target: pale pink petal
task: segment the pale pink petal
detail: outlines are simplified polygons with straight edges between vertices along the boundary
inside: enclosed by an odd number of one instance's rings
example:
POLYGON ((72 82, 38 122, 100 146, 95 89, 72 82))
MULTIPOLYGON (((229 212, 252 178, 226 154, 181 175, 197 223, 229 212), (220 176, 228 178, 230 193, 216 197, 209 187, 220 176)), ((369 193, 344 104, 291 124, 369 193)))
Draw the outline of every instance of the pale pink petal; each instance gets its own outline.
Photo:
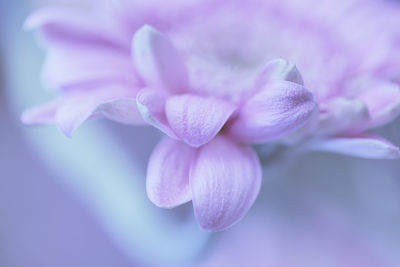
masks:
POLYGON ((353 99, 337 97, 331 101, 320 105, 320 111, 318 121, 318 134, 322 134, 327 135, 332 134, 345 133, 356 132, 364 128, 365 124, 369 119, 369 115, 367 106, 361 100, 357 99, 353 99))
POLYGON ((365 88, 357 97, 361 100, 367 105, 370 115, 371 119, 370 126, 374 127, 383 125, 389 122, 395 118, 400 114, 400 88, 398 84, 387 82, 373 82, 368 85, 369 88, 365 88))
POLYGON ((187 202, 191 200, 191 195, 189 183, 190 168, 193 161, 197 150, 183 143, 169 138, 166 138, 160 142, 154 150, 150 158, 148 165, 146 184, 147 188, 147 195, 154 204, 160 207, 167 208, 172 208, 187 202))
POLYGON ((50 102, 34 108, 28 110, 23 113, 21 117, 21 121, 25 124, 29 125, 38 124, 54 124, 55 122, 55 115, 60 104, 60 101, 61 100, 57 99, 50 102))
POLYGON ((250 208, 257 197, 261 184, 261 166, 256 154, 250 147, 241 145, 221 136, 217 136, 213 141, 201 147, 196 162, 192 165, 190 180, 193 204, 196 217, 201 227, 208 230, 215 231, 223 230, 231 226, 240 220, 250 208))
POLYGON ((105 117, 109 119, 120 123, 136 125, 143 124, 145 123, 141 115, 138 110, 137 104, 135 98, 118 98, 120 99, 113 100, 109 102, 104 103, 97 107, 96 111, 93 113, 100 113, 105 117))
POLYGON ((25 22, 24 28, 28 30, 33 29, 40 29, 41 32, 46 41, 52 44, 65 43, 89 43, 98 46, 108 46, 118 49, 129 48, 121 31, 116 27, 110 23, 104 18, 95 17, 94 12, 72 8, 56 6, 46 6, 37 10, 30 15, 25 22))
POLYGON ((321 140, 313 141, 305 145, 304 144, 304 149, 309 150, 330 152, 342 154, 364 158, 375 159, 396 159, 400 157, 400 151, 398 147, 393 144, 389 141, 381 137, 370 135, 362 135, 364 136, 344 137, 340 137, 321 140))
POLYGON ((129 54, 125 53, 105 47, 70 44, 66 44, 50 47, 48 51, 42 73, 42 80, 48 87, 57 89, 64 88, 68 88, 90 84, 94 84, 108 82, 120 82, 125 83, 129 86, 133 86, 139 82, 133 65, 129 59, 129 54))
POLYGON ((275 59, 268 62, 259 76, 256 82, 256 88, 263 87, 267 83, 272 80, 284 80, 299 84, 304 85, 302 76, 294 64, 286 60, 282 59, 275 59))
POLYGON ((223 100, 211 97, 205 97, 188 94, 172 96, 166 100, 166 114, 168 122, 171 128, 180 139, 190 145, 196 147, 198 147, 208 142, 217 135, 236 108, 234 105, 223 100))
POLYGON ((136 32, 134 38, 133 38, 132 51, 133 60, 137 70, 146 83, 151 86, 157 88, 165 88, 172 92, 181 92, 187 90, 187 70, 178 52, 168 38, 150 26, 145 25, 136 32))
POLYGON ((162 91, 158 90, 154 90, 149 88, 145 88, 138 93, 136 97, 137 106, 140 113, 145 121, 163 132, 168 135, 172 138, 177 139, 176 135, 171 129, 167 121, 165 110, 166 95, 162 91))
MULTIPOLYGON (((57 124, 64 134, 70 136, 84 121, 93 116, 102 115, 102 105, 105 104, 112 105, 112 103, 116 104, 120 103, 117 100, 129 98, 134 99, 135 97, 135 92, 134 88, 127 88, 123 86, 114 85, 116 86, 106 86, 99 88, 84 90, 72 90, 65 93, 62 97, 62 105, 59 106, 55 118, 57 124)), ((126 113, 134 114, 136 110, 127 110, 126 113)), ((138 118, 139 114, 135 114, 135 118, 138 118)), ((128 109, 132 107, 126 106, 128 109)), ((124 118, 119 119, 124 121, 124 118)), ((105 112, 107 115, 107 110, 105 112)))
POLYGON ((119 38, 117 29, 113 28, 101 18, 101 24, 96 19, 92 13, 83 11, 76 8, 58 7, 43 7, 29 16, 24 26, 29 29, 35 28, 39 28, 46 40, 47 48, 46 60, 42 72, 42 77, 43 81, 48 87, 57 89, 64 88, 68 88, 82 84, 106 82, 118 82, 137 83, 137 79, 133 65, 130 59, 129 47, 119 38))
POLYGON ((293 82, 285 81, 272 81, 264 85, 264 88, 247 100, 242 106, 237 118, 233 122, 228 129, 229 134, 241 141, 252 143, 259 143, 269 141, 275 139, 291 132, 297 129, 306 123, 311 117, 316 106, 314 99, 313 94, 302 86, 293 82))
POLYGON ((120 122, 135 124, 142 124, 143 122, 135 104, 135 92, 134 88, 127 88, 123 86, 114 85, 92 88, 85 88, 85 90, 71 90, 67 91, 54 101, 41 107, 28 110, 22 117, 23 122, 28 124, 45 123, 55 123, 68 137, 86 120, 91 117, 104 116, 120 122))

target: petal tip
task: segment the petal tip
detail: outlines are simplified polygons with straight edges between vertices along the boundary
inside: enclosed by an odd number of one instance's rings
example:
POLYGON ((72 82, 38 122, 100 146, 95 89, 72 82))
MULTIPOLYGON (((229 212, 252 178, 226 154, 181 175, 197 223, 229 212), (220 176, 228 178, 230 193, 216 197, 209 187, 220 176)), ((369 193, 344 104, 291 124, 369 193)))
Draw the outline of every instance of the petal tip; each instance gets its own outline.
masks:
POLYGON ((68 138, 72 138, 72 134, 75 132, 76 128, 77 127, 69 127, 61 125, 58 125, 58 127, 63 134, 68 138))
POLYGON ((151 156, 148 164, 146 182, 146 189, 147 195, 151 202, 157 206, 162 208, 166 208, 170 209, 185 203, 191 200, 191 194, 189 184, 189 177, 190 167, 196 151, 181 142, 167 138, 165 138, 155 148, 151 156))
POLYGON ((196 218, 201 228, 213 232, 225 230, 237 223, 245 216, 255 201, 260 190, 262 177, 261 165, 255 152, 249 147, 240 145, 225 137, 217 137, 213 141, 201 148, 196 161, 191 168, 190 178, 193 206, 196 218))
POLYGON ((186 66, 182 60, 180 54, 168 37, 151 26, 149 25, 145 25, 136 31, 133 38, 131 51, 132 51, 133 62, 136 67, 137 71, 143 80, 148 85, 164 88, 174 92, 182 92, 187 89, 188 77, 186 66))
POLYGON ((278 58, 270 61, 266 64, 263 70, 259 76, 256 82, 256 87, 261 87, 269 81, 274 80, 283 80, 295 83, 301 85, 305 85, 301 74, 298 70, 295 64, 287 60, 278 58))

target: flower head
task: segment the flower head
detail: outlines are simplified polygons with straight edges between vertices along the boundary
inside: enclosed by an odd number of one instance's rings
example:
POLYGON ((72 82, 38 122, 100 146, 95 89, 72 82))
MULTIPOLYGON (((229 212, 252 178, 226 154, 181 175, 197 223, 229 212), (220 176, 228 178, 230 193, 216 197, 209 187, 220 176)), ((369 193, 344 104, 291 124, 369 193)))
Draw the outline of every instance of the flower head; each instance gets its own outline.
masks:
POLYGON ((395 118, 400 110, 397 66, 400 59, 399 32, 393 23, 398 21, 399 6, 381 1, 366 1, 354 0, 341 3, 331 0, 320 1, 308 0, 249 0, 245 5, 240 1, 186 1, 176 0, 167 4, 157 0, 144 3, 121 1, 113 8, 100 7, 92 13, 50 8, 39 10, 28 19, 27 26, 40 28, 45 38, 48 52, 44 72, 44 81, 61 91, 60 97, 51 103, 25 113, 23 120, 28 123, 55 123, 69 136, 85 119, 102 116, 124 123, 153 125, 168 136, 154 150, 148 166, 147 191, 150 198, 157 206, 170 208, 192 200, 197 219, 204 229, 221 230, 230 226, 241 218, 253 203, 261 185, 261 167, 257 157, 250 145, 276 141, 287 144, 302 143, 304 148, 331 151, 372 158, 394 158, 400 155, 399 150, 386 139, 365 134, 365 130, 385 124, 395 118), (375 10, 385 11, 383 15, 375 10))
POLYGON ((222 96, 219 91, 196 90, 196 84, 188 78, 188 71, 179 53, 167 37, 150 26, 144 26, 136 32, 133 41, 133 56, 136 68, 147 86, 137 94, 138 107, 144 119, 167 134, 170 138, 163 140, 155 149, 148 165, 147 190, 150 199, 158 206, 170 208, 192 200, 197 219, 203 228, 211 230, 221 230, 227 228, 240 219, 253 203, 261 186, 261 168, 257 155, 247 144, 263 142, 276 139, 302 126, 311 116, 316 106, 312 94, 301 85, 301 77, 294 65, 282 60, 275 60, 267 63, 264 70, 249 88, 245 88, 236 94, 222 96))

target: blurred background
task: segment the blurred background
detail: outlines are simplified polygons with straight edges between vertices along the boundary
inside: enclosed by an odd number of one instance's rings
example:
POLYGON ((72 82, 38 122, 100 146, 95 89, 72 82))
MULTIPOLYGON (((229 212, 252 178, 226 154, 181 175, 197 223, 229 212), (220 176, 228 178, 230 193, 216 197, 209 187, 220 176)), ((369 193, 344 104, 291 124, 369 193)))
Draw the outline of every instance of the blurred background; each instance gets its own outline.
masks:
MULTIPOLYGON (((265 168, 263 187, 255 205, 241 222, 223 233, 210 233, 200 230, 195 221, 190 203, 171 211, 159 209, 148 201, 145 190, 145 176, 147 160, 160 135, 156 130, 144 127, 130 127, 103 120, 89 122, 79 129, 72 139, 68 139, 54 127, 27 127, 22 125, 19 118, 23 110, 50 98, 52 94, 42 87, 40 80, 40 67, 44 56, 33 35, 22 30, 24 20, 30 12, 45 1, 20 0, 12 1, 0 0, 0 218, 0 267, 9 267, 166 266, 394 266, 400 266, 400 161, 376 161, 319 153, 308 154, 275 168, 265 168)), ((378 131, 400 146, 400 121, 398 120, 378 131)))

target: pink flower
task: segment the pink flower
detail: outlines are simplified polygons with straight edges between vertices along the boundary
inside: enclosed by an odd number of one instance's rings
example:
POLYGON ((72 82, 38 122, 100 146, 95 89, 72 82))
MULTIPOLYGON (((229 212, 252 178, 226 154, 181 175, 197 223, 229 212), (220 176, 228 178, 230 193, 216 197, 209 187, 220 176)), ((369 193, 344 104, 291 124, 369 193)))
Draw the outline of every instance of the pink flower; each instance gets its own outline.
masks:
POLYGON ((261 168, 256 155, 249 144, 277 141, 292 145, 301 142, 303 148, 331 151, 371 158, 394 158, 400 155, 398 148, 383 138, 365 134, 365 130, 386 124, 397 116, 400 110, 399 73, 397 68, 400 58, 398 20, 399 5, 383 1, 366 0, 352 0, 341 3, 331 0, 320 1, 310 0, 249 0, 244 6, 242 1, 186 1, 174 0, 166 5, 159 1, 136 3, 121 0, 122 8, 104 10, 101 6, 96 14, 65 9, 42 9, 29 18, 26 26, 40 28, 47 42, 48 52, 43 79, 52 87, 60 89, 62 95, 51 103, 25 113, 22 119, 27 123, 55 123, 69 136, 87 118, 103 116, 123 123, 136 124, 149 123, 169 135, 156 148, 149 162, 147 188, 150 199, 158 206, 170 208, 192 200, 198 221, 204 229, 221 230, 230 226, 242 217, 254 201, 260 186, 261 168), (275 58, 284 58, 296 64, 302 72, 302 77, 292 63, 275 58), (316 111, 313 94, 320 107, 316 111), (303 88, 303 83, 314 93, 303 88))
POLYGON ((267 63, 256 84, 247 90, 222 97, 216 92, 196 90, 196 85, 189 82, 188 71, 179 53, 166 36, 149 26, 145 26, 137 31, 133 40, 133 56, 136 68, 148 86, 137 94, 137 101, 139 110, 146 121, 163 131, 172 138, 163 139, 155 149, 150 159, 147 177, 147 193, 152 202, 161 207, 171 208, 192 200, 197 219, 202 227, 209 230, 222 230, 230 226, 241 218, 254 202, 261 185, 261 166, 255 152, 246 143, 259 143, 275 139, 303 125, 311 116, 315 107, 312 94, 301 85, 301 77, 294 66, 283 60, 277 60, 267 63))
MULTIPOLYGON (((68 136, 81 123, 88 118, 102 115, 115 120, 134 124, 140 122, 137 115, 139 111, 145 121, 157 127, 171 137, 164 140, 157 146, 149 162, 147 182, 147 191, 150 199, 158 206, 171 208, 192 200, 196 217, 203 228, 214 231, 225 229, 240 219, 254 202, 261 185, 261 168, 257 155, 248 144, 274 140, 302 126, 311 116, 315 108, 314 96, 302 86, 302 79, 294 65, 282 60, 260 63, 246 71, 250 74, 240 83, 234 85, 231 74, 224 75, 230 65, 218 67, 212 60, 198 64, 192 61, 197 56, 190 58, 190 51, 176 49, 168 37, 149 26, 144 26, 137 31, 130 45, 132 49, 127 50, 124 35, 105 20, 101 28, 109 27, 112 31, 99 30, 99 26, 92 21, 79 21, 75 13, 67 14, 64 9, 60 14, 44 9, 33 15, 28 21, 28 25, 40 26, 50 46, 45 74, 52 83, 63 90, 60 98, 51 103, 25 114, 24 121, 31 123, 41 122, 56 123, 68 136)), ((185 36, 171 28, 170 33, 178 39, 185 36)), ((182 45, 187 42, 176 41, 182 45)), ((160 28, 166 24, 159 23, 160 28)))

